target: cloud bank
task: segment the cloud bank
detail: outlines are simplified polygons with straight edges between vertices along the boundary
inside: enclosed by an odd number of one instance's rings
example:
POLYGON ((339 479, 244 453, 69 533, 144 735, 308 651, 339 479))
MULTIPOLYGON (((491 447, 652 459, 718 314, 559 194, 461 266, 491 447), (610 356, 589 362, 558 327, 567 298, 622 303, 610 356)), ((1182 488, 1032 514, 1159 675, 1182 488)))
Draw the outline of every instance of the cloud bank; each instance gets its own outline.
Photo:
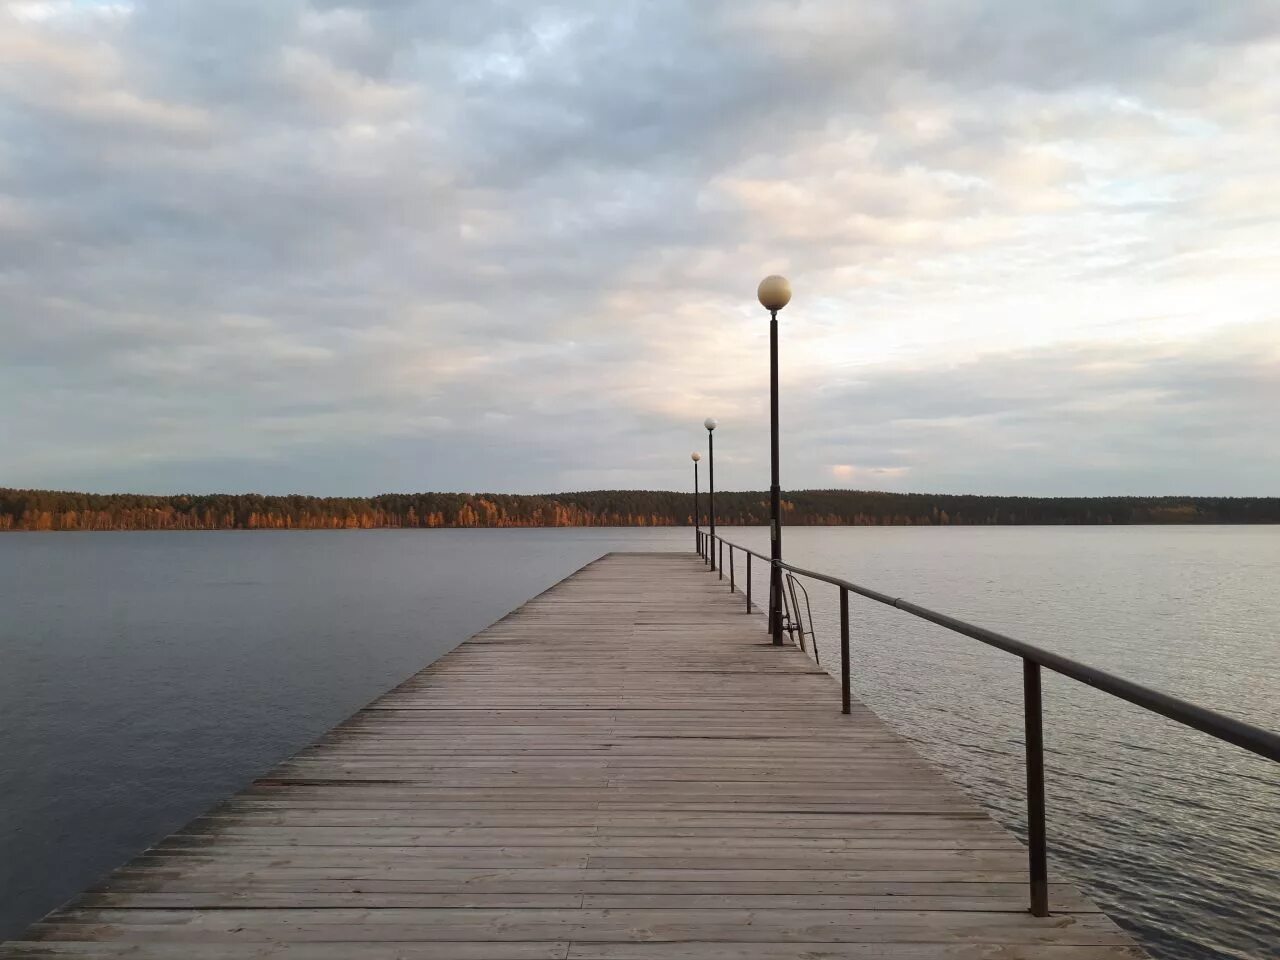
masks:
POLYGON ((1280 211, 1273 170, 1280 147, 1280 7, 1262 0, 1221 5, 1158 0, 1040 5, 998 0, 939 3, 456 3, 169 0, 154 3, 8 2, 0 6, 0 481, 8 485, 152 492, 248 489, 358 495, 409 489, 544 491, 606 487, 682 488, 704 415, 719 418, 717 478, 725 488, 767 484, 767 327, 753 290, 765 272, 787 272, 797 295, 782 316, 784 485, 1039 494, 1277 494, 1280 346, 1275 297, 1280 211))

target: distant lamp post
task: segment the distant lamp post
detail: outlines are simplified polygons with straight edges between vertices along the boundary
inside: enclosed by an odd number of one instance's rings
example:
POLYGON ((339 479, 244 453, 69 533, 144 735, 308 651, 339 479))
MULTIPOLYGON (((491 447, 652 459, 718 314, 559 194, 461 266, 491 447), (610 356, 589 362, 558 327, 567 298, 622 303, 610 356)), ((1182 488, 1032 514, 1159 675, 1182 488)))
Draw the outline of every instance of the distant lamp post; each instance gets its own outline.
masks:
POLYGON ((711 569, 716 569, 715 545, 716 527, 716 518, 714 504, 714 457, 713 432, 718 424, 716 419, 709 417, 704 420, 704 426, 708 432, 709 489, 709 506, 708 513, 710 537, 709 544, 709 551, 711 563, 711 569))
POLYGON ((769 621, 773 645, 782 645, 782 570, 779 461, 778 348, 777 315, 791 300, 791 286, 787 279, 778 275, 769 275, 758 286, 758 300, 770 314, 770 386, 771 442, 770 530, 771 556, 769 621))
POLYGON ((698 464, 701 458, 701 454, 695 450, 691 455, 694 471, 694 515, 695 537, 695 551, 701 553, 701 548, 700 513, 699 506, 699 497, 698 464))

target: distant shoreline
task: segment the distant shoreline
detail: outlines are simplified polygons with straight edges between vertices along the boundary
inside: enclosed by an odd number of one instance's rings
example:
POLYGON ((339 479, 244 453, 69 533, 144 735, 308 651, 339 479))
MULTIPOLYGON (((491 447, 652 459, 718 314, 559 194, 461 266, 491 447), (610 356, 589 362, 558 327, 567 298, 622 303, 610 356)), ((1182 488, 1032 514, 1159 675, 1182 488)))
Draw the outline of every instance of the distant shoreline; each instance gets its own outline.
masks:
MULTIPOLYGON (((478 526, 469 527, 455 526, 419 527, 386 526, 378 527, 218 527, 146 527, 29 529, 20 527, 0 527, 0 535, 39 533, 151 533, 194 532, 202 533, 291 532, 364 532, 373 533, 408 530, 438 530, 442 531, 475 530, 509 531, 522 530, 693 530, 693 524, 637 525, 602 525, 478 526)), ((794 528, 837 529, 856 527, 864 528, 967 529, 983 527, 1017 528, 1152 527, 1261 527, 1276 526, 1280 521, 1225 521, 1094 523, 1034 522, 989 524, 971 523, 955 523, 947 525, 907 524, 787 524, 783 526, 794 528)), ((768 529, 768 524, 733 524, 717 522, 717 532, 742 529, 768 529)), ((707 530, 705 522, 699 529, 707 530)))
MULTIPOLYGON (((617 490, 545 494, 439 493, 386 494, 365 498, 337 498, 296 495, 268 496, 253 494, 168 495, 102 494, 0 488, 0 531, 98 531, 308 529, 683 527, 694 525, 694 505, 692 492, 617 490)), ((1280 524, 1280 497, 1026 497, 900 493, 852 490, 797 490, 783 493, 783 521, 790 526, 1029 526, 1218 524, 1280 524)), ((768 495, 761 491, 716 492, 716 523, 727 527, 768 525, 768 495)), ((707 495, 698 498, 705 526, 707 495)))

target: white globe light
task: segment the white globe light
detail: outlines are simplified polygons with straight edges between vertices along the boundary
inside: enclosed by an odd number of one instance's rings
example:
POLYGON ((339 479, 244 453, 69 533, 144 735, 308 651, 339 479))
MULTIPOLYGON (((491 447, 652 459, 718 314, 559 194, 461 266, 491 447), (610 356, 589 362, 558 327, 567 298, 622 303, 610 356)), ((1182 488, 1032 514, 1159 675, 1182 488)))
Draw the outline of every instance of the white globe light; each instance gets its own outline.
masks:
POLYGON ((789 282, 786 278, 779 275, 771 275, 762 280, 758 288, 758 298, 761 304, 768 310, 775 312, 785 307, 791 299, 791 287, 789 282))
POLYGON ((701 460, 701 453, 695 451, 691 454, 691 458, 695 463, 701 460))
POLYGON ((709 417, 704 421, 705 428, 709 431, 715 430, 718 424, 716 419, 709 417))

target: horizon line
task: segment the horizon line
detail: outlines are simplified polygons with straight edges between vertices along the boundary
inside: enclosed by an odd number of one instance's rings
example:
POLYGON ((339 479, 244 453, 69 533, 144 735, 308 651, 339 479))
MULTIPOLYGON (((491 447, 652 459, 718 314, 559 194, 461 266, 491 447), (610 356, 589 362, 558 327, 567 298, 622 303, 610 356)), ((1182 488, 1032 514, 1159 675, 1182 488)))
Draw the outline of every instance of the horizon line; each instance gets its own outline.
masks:
MULTIPOLYGON (((485 497, 489 496, 550 498, 591 494, 641 493, 692 496, 695 491, 645 487, 604 488, 600 487, 550 492, 520 493, 491 490, 438 490, 384 491, 374 494, 323 494, 295 492, 283 493, 261 493, 253 490, 233 491, 147 493, 123 490, 104 492, 56 488, 0 486, 0 494, 47 494, 116 497, 126 496, 166 498, 238 497, 253 496, 280 498, 298 497, 331 500, 374 500, 382 497, 443 495, 450 496, 485 497)), ((782 490, 783 494, 833 493, 881 495, 899 497, 966 497, 994 499, 1041 500, 1104 500, 1123 499, 1152 500, 1156 499, 1179 500, 1209 499, 1216 500, 1278 500, 1280 494, 1201 494, 1189 493, 1167 494, 1114 493, 1102 494, 1000 494, 996 493, 901 491, 844 487, 806 487, 782 490)), ((722 495, 770 495, 767 489, 725 490, 714 491, 722 495)), ((708 490, 701 489, 698 496, 707 496, 708 490)))

